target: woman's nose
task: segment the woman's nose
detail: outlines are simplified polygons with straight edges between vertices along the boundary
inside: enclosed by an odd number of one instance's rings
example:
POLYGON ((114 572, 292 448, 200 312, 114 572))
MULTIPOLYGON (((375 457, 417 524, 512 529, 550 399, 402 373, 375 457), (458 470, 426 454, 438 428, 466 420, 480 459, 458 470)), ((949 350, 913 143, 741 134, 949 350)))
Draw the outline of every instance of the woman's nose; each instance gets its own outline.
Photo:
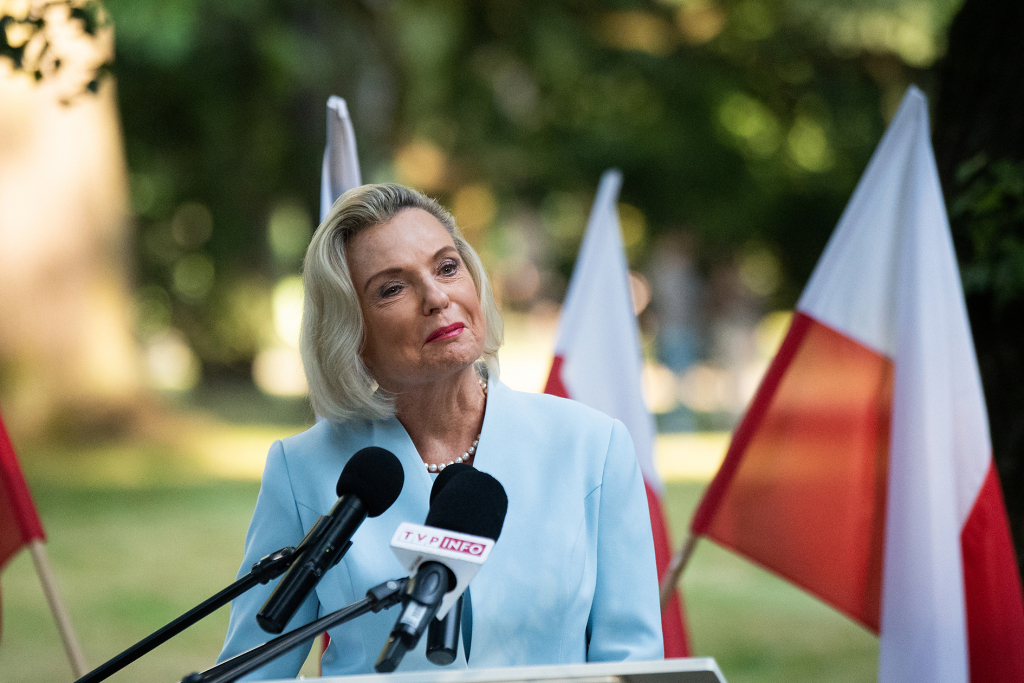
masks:
POLYGON ((425 288, 423 304, 423 311, 425 315, 429 315, 436 311, 442 310, 449 305, 450 300, 446 292, 433 281, 428 281, 425 288))

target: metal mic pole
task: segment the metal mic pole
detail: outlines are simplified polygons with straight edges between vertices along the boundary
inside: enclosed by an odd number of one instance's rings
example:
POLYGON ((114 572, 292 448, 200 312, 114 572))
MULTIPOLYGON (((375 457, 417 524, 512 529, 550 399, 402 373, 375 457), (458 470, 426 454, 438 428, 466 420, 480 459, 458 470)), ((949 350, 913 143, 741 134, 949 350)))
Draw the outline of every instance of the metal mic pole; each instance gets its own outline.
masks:
POLYGON ((327 630, 369 612, 378 612, 401 603, 408 577, 385 582, 368 590, 366 598, 318 619, 240 654, 202 672, 190 674, 181 679, 181 683, 229 683, 261 667, 327 630))
POLYGON ((195 623, 204 618, 257 584, 263 584, 280 576, 298 559, 303 555, 322 530, 322 516, 310 530, 303 542, 297 547, 287 547, 268 555, 253 565, 249 574, 237 580, 229 586, 168 624, 75 681, 75 683, 99 683, 195 623))

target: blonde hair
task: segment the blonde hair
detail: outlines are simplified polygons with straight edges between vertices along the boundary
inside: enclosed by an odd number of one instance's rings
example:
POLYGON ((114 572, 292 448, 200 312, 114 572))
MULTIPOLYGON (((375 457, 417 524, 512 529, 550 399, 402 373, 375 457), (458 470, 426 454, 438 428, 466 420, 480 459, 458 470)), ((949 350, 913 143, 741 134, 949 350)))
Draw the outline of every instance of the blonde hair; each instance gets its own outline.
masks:
POLYGON ((394 414, 393 399, 380 391, 360 355, 364 344, 365 328, 358 297, 345 256, 346 245, 353 236, 368 228, 388 222, 404 209, 417 208, 426 211, 439 221, 451 237, 474 282, 481 304, 485 329, 484 349, 477 368, 496 378, 498 374, 497 353, 503 341, 503 324, 479 256, 462 235, 450 213, 434 200, 410 188, 394 183, 362 185, 344 193, 335 203, 313 236, 305 257, 303 269, 304 295, 300 348, 313 410, 322 417, 337 422, 355 419, 381 419, 394 414))

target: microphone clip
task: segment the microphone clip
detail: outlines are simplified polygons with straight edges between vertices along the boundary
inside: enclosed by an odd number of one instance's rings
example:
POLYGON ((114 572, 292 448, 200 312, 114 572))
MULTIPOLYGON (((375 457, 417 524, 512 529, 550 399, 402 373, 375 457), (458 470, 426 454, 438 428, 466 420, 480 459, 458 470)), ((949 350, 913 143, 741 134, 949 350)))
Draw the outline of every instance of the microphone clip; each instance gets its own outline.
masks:
POLYGON ((378 673, 390 673, 396 669, 407 651, 414 647, 437 613, 450 584, 450 570, 440 562, 428 561, 420 565, 415 575, 409 579, 401 596, 403 607, 402 613, 391 632, 374 667, 378 673))
POLYGON ((290 546, 281 549, 262 558, 252 565, 250 574, 261 584, 265 584, 283 574, 291 565, 298 550, 294 547, 290 546))
POLYGON ((374 613, 378 613, 383 610, 388 609, 402 602, 409 579, 408 577, 401 577, 403 578, 390 580, 373 587, 367 591, 366 597, 371 601, 371 609, 374 613))

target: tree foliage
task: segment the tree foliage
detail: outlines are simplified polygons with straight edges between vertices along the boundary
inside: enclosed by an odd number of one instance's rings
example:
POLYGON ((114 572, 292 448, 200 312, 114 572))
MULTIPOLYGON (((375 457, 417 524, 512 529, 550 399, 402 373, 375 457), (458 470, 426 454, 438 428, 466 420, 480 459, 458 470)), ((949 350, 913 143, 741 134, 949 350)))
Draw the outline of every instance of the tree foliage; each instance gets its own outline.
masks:
MULTIPOLYGON (((108 0, 106 9, 117 29, 116 72, 135 209, 139 335, 144 339, 169 328, 180 330, 202 360, 206 376, 248 376, 253 357, 269 340, 273 286, 299 269, 303 244, 315 226, 326 99, 336 93, 350 102, 365 180, 397 179, 419 187, 452 207, 513 306, 560 296, 578 246, 597 178, 609 166, 625 172, 622 213, 631 260, 641 267, 663 235, 684 234, 695 243, 704 272, 747 252, 765 255, 777 286, 764 290, 765 306, 792 306, 896 105, 910 81, 938 94, 935 141, 991 416, 995 454, 1020 544, 1024 527, 1024 366, 1019 341, 1024 335, 1024 122, 1020 7, 1011 0, 967 2, 949 33, 949 52, 940 69, 933 67, 958 0, 917 3, 904 0, 601 0, 301 0, 108 0), (536 268, 538 288, 516 293, 526 267, 536 268)), ((45 80, 68 68, 51 39, 57 19, 72 23, 80 36, 101 37, 110 26, 97 0, 55 0, 2 5, 0 55, 33 78, 45 80)), ((109 55, 76 70, 79 93, 92 87, 110 66, 109 55)))
POLYGON ((419 186, 453 208, 509 295, 525 262, 541 274, 537 295, 559 299, 578 244, 597 177, 609 166, 622 168, 631 259, 641 266, 660 234, 686 232, 697 241, 705 270, 744 251, 765 252, 778 271, 771 306, 792 305, 906 83, 928 77, 893 45, 842 38, 841 26, 881 17, 894 35, 909 22, 896 9, 854 3, 841 6, 823 19, 810 3, 776 0, 584 3, 566 0, 389 2, 109 0, 108 7, 118 30, 116 69, 138 227, 137 250, 143 333, 169 324, 184 331, 209 372, 248 373, 248 362, 269 333, 253 310, 267 307, 273 281, 297 269, 299 254, 276 248, 270 235, 307 234, 314 227, 326 98, 338 93, 350 101, 366 180, 394 178, 419 186))
POLYGON ((9 60, 15 72, 25 73, 36 81, 62 81, 60 98, 66 103, 87 92, 96 93, 101 80, 109 73, 112 55, 108 45, 110 37, 110 20, 100 0, 40 0, 4 3, 0 16, 0 57, 9 60))

